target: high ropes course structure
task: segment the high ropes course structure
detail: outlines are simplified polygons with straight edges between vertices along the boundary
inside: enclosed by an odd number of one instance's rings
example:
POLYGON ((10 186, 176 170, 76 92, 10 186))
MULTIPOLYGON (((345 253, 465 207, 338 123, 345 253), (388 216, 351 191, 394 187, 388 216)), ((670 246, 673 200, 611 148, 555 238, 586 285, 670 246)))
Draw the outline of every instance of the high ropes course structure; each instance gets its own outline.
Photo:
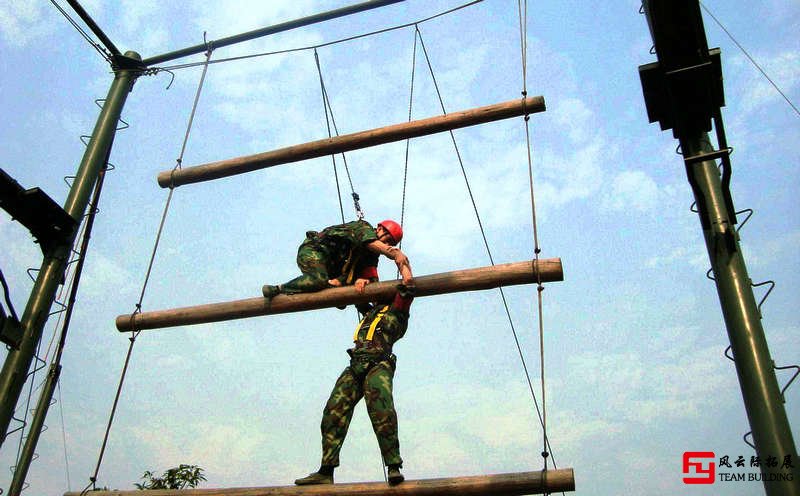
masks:
MULTIPOLYGON (((59 285, 63 283, 70 259, 77 260, 72 278, 72 290, 56 355, 49 370, 8 495, 19 495, 58 380, 71 310, 107 164, 125 101, 138 77, 194 65, 163 67, 162 63, 205 52, 203 70, 177 166, 158 174, 157 183, 169 191, 141 295, 133 312, 116 317, 117 330, 131 333, 130 344, 95 471, 86 490, 65 495, 141 494, 137 491, 103 491, 95 487, 136 337, 144 330, 232 320, 273 314, 314 310, 379 300, 392 294, 397 280, 370 284, 361 294, 351 286, 294 295, 278 295, 271 299, 260 297, 143 312, 142 303, 173 192, 180 186, 252 172, 261 169, 448 131, 461 160, 452 130, 521 116, 526 130, 534 247, 531 260, 496 264, 483 234, 491 265, 415 277, 418 297, 501 288, 516 285, 536 285, 541 355, 541 397, 537 400, 529 376, 528 381, 543 432, 542 468, 525 472, 414 480, 390 488, 386 482, 345 483, 330 486, 168 490, 155 490, 152 494, 165 496, 174 494, 227 496, 347 494, 352 495, 517 495, 574 491, 575 479, 571 468, 557 468, 547 433, 542 312, 543 283, 564 280, 560 259, 540 259, 528 123, 531 114, 546 111, 543 96, 528 96, 525 80, 527 2, 519 1, 523 83, 521 98, 454 112, 442 108, 442 115, 413 120, 409 109, 409 121, 339 136, 320 69, 319 74, 328 122, 329 138, 239 157, 184 168, 182 159, 208 66, 227 60, 210 61, 214 50, 248 40, 392 4, 403 0, 374 0, 144 59, 135 52, 122 53, 76 0, 68 2, 102 44, 92 43, 114 69, 114 79, 63 208, 26 193, 12 178, 3 175, 3 206, 18 220, 26 225, 40 242, 45 256, 23 316, 3 315, 3 341, 12 347, 0 376, 0 429, 5 439, 59 285), (46 219, 31 215, 33 201, 40 212, 46 205, 46 219)), ((708 49, 697 0, 652 0, 643 2, 659 61, 639 69, 650 122, 660 121, 662 129, 671 129, 679 140, 712 262, 757 452, 796 454, 749 282, 736 235, 730 228, 737 222, 729 192, 730 162, 719 110, 722 103, 718 51, 708 49), (718 149, 711 147, 707 134, 712 120, 717 133, 718 149), (721 181, 716 160, 723 161, 721 181)), ((784 484, 766 484, 768 494, 797 495, 797 486, 790 481, 784 484)), ((415 28, 415 54, 418 39, 435 83, 435 76, 418 26, 433 17, 397 28, 415 28)), ((364 217, 344 160, 357 217, 364 217)), ((478 0, 434 17, 476 4, 478 0)))

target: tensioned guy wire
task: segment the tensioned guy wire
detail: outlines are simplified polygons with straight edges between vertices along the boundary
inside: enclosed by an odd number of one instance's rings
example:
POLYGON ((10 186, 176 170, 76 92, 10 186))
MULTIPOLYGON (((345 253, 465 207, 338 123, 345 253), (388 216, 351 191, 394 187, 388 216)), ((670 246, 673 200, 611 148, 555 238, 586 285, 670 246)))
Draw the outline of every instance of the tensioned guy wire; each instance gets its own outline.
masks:
MULTIPOLYGON (((502 301, 516 345, 534 404, 540 423, 544 428, 544 419, 539 407, 529 374, 526 362, 524 358, 505 294, 502 287, 499 289, 502 301)), ((451 129, 450 134, 456 154, 473 208, 483 240, 491 265, 495 265, 494 261, 477 206, 457 143, 453 132, 451 129)), ((440 90, 425 45, 419 26, 415 26, 420 42, 421 48, 426 60, 439 101, 443 113, 447 114, 440 90)))
MULTIPOLYGON (((362 38, 376 35, 417 25, 477 4, 484 0, 475 0, 470 2, 417 21, 349 37, 327 42, 320 44, 276 51, 259 53, 242 56, 219 59, 209 62, 211 64, 236 61, 241 60, 258 57, 289 53, 299 51, 310 50, 347 42, 362 38)), ((204 64, 206 62, 196 62, 162 67, 155 67, 151 69, 155 71, 162 70, 175 70, 193 67, 204 64)))
MULTIPOLYGON (((81 494, 85 494, 95 485, 102 462, 113 422, 130 362, 134 345, 140 331, 134 327, 129 338, 130 345, 127 352, 117 389, 102 443, 95 470, 88 484, 81 494)), ((131 316, 133 321, 136 314, 141 312, 142 304, 154 263, 166 218, 174 191, 174 187, 170 185, 169 192, 158 228, 156 238, 146 272, 144 283, 138 301, 135 305, 135 310, 131 316)), ((180 169, 200 97, 213 49, 207 42, 208 48, 206 55, 206 59, 196 93, 179 156, 176 160, 176 165, 173 170, 180 169)))
POLYGON ((702 2, 699 2, 701 6, 706 12, 725 33, 757 69, 767 80, 795 112, 800 116, 800 110, 767 74, 748 52, 713 14, 702 2))
MULTIPOLYGON (((325 111, 326 121, 329 138, 332 137, 331 128, 332 124, 333 130, 337 136, 339 135, 338 128, 334 119, 333 111, 321 71, 321 67, 318 54, 315 48, 314 53, 316 65, 318 72, 325 111)), ((342 157, 356 213, 359 220, 363 219, 364 215, 359 202, 359 195, 355 192, 351 176, 347 162, 346 155, 342 151, 342 157)), ((342 217, 342 222, 344 222, 344 218, 340 187, 339 185, 337 169, 334 155, 331 155, 333 163, 334 172, 342 217)))

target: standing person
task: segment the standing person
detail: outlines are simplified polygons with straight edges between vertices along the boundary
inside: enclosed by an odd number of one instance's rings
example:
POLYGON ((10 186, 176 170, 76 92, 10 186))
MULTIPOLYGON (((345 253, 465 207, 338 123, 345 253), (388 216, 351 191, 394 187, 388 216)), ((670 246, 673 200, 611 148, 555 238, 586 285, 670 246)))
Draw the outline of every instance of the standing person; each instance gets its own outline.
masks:
POLYGON ((365 316, 356 329, 353 339, 355 346, 347 351, 351 358, 349 366, 344 369, 335 384, 324 409, 321 423, 322 443, 322 455, 320 470, 294 482, 298 485, 333 484, 333 471, 339 464, 339 454, 347 433, 354 409, 361 398, 365 398, 368 413, 379 444, 384 463, 388 469, 388 481, 392 486, 403 482, 404 478, 401 472, 402 464, 399 448, 397 417, 393 401, 392 384, 397 358, 392 352, 393 344, 404 336, 408 325, 409 309, 414 297, 414 287, 398 284, 393 301, 373 305, 361 304, 356 306, 365 316))
POLYGON ((319 291, 326 288, 348 285, 354 285, 359 292, 363 292, 365 285, 378 279, 377 267, 378 257, 382 254, 395 261, 405 284, 411 284, 413 276, 408 258, 396 245, 402 240, 403 234, 401 226, 392 220, 384 220, 374 228, 366 221, 358 220, 328 227, 320 232, 308 230, 305 241, 299 247, 296 262, 303 274, 281 285, 265 285, 262 290, 265 297, 271 298, 278 294, 292 294, 319 291))

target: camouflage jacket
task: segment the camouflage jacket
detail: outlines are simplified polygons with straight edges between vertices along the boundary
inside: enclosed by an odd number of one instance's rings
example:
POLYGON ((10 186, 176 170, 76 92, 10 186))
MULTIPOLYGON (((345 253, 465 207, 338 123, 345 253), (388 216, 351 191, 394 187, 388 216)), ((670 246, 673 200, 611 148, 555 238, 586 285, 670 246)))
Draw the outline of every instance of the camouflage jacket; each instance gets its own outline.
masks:
MULTIPOLYGON (((414 288, 399 284, 393 300, 390 304, 383 303, 369 307, 364 317, 356 328, 353 338, 356 347, 348 351, 353 358, 360 356, 389 356, 392 352, 393 344, 403 337, 407 329, 409 317, 409 309, 414 297, 414 288)), ((366 310, 366 308, 359 306, 359 310, 366 310)))
POLYGON ((369 250, 366 245, 378 239, 375 229, 367 222, 362 220, 358 220, 328 227, 321 232, 309 231, 306 238, 314 239, 324 248, 327 255, 326 265, 329 277, 337 279, 344 285, 353 284, 357 278, 363 278, 377 280, 377 275, 378 254, 369 250))

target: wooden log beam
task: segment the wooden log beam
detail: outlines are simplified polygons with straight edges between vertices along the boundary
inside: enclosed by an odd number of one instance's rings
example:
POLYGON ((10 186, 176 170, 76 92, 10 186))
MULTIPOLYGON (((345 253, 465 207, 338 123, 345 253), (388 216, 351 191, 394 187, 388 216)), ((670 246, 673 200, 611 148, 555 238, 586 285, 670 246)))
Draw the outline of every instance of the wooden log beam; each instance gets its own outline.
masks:
MULTIPOLYGON (((328 485, 304 486, 292 486, 204 489, 164 490, 150 490, 145 493, 137 490, 123 491, 93 491, 91 496, 140 496, 144 493, 148 496, 329 496, 338 494, 352 496, 382 496, 386 495, 409 496, 517 496, 532 494, 555 493, 575 490, 574 471, 568 468, 541 471, 446 478, 408 480, 396 486, 389 486, 384 482, 358 483, 347 483, 328 485)), ((80 496, 80 492, 67 492, 63 496, 80 496)))
MULTIPOLYGON (((368 284, 363 293, 358 293, 353 286, 332 288, 317 292, 292 295, 278 295, 270 300, 263 297, 140 313, 121 315, 116 318, 116 327, 121 332, 207 323, 266 315, 310 310, 390 299, 394 294, 398 280, 368 284)), ((447 293, 482 290, 505 286, 536 283, 539 278, 544 282, 563 281, 562 260, 555 258, 510 263, 415 277, 417 296, 427 296, 447 293)))
POLYGON ((292 146, 257 154, 239 157, 175 170, 162 171, 158 175, 158 184, 163 188, 211 180, 249 172, 277 165, 330 155, 401 140, 513 117, 545 111, 544 97, 536 96, 452 113, 448 114, 320 140, 292 146))

